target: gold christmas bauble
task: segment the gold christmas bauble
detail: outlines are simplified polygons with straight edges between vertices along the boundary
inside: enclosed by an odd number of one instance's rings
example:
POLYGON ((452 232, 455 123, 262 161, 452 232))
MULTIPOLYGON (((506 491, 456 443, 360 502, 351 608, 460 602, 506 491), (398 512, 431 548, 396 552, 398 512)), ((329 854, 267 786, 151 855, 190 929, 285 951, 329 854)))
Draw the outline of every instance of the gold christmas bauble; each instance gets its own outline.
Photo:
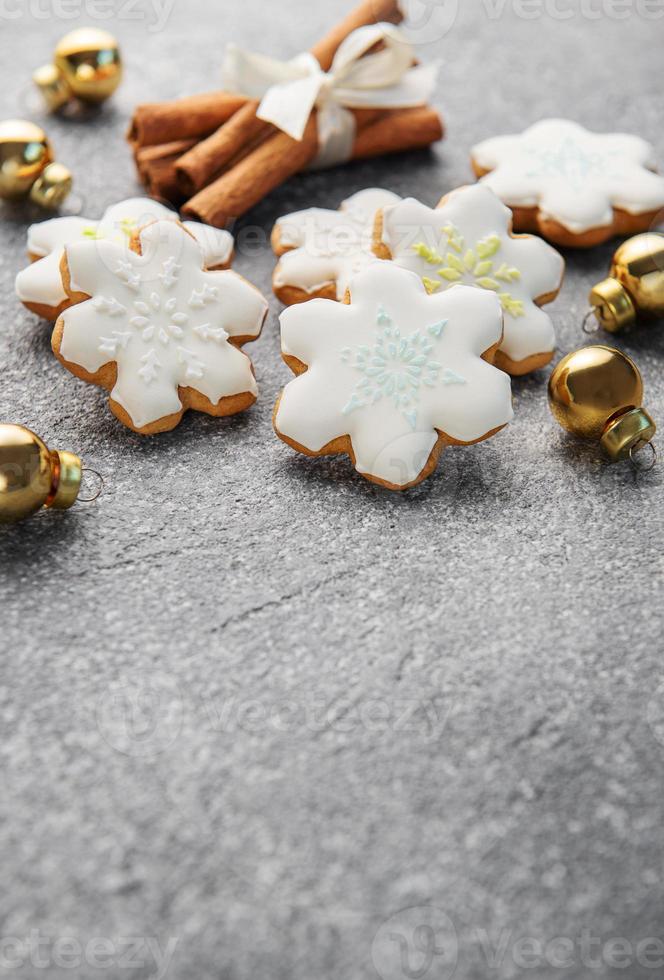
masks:
POLYGON ((53 153, 46 134, 39 126, 24 120, 13 119, 0 122, 0 197, 10 199, 25 196, 38 178, 53 160, 53 153))
POLYGON ((33 72, 33 81, 40 91, 50 111, 56 111, 72 99, 72 93, 59 69, 53 64, 46 64, 33 72))
POLYGON ((55 162, 48 165, 31 188, 30 197, 34 202, 47 209, 57 209, 63 202, 72 188, 73 179, 70 171, 60 163, 55 162))
POLYGON ((648 232, 629 239, 618 248, 613 258, 609 277, 594 287, 590 294, 589 301, 601 326, 610 332, 616 332, 634 323, 639 315, 650 317, 664 314, 664 235, 656 232, 648 232))
POLYGON ((609 457, 614 460, 624 459, 654 437, 656 427, 649 414, 642 408, 643 388, 641 376, 634 362, 618 349, 598 345, 576 351, 566 356, 555 368, 550 378, 548 389, 549 404, 554 417, 563 428, 583 438, 598 440, 609 457))
POLYGON ((33 201, 43 207, 53 209, 60 206, 72 188, 72 175, 67 168, 53 160, 53 151, 46 134, 39 126, 24 120, 7 120, 0 123, 0 198, 17 199, 29 195, 33 201))
POLYGON ((66 85, 75 96, 85 102, 101 103, 114 93, 120 83, 122 76, 122 63, 117 41, 109 32, 95 28, 82 28, 68 34, 60 40, 55 50, 54 63, 66 85))
POLYGON ((23 426, 10 424, 0 424, 0 523, 14 523, 35 514, 43 506, 58 509, 66 509, 72 506, 78 497, 82 474, 81 460, 72 453, 49 450, 39 437, 23 426))

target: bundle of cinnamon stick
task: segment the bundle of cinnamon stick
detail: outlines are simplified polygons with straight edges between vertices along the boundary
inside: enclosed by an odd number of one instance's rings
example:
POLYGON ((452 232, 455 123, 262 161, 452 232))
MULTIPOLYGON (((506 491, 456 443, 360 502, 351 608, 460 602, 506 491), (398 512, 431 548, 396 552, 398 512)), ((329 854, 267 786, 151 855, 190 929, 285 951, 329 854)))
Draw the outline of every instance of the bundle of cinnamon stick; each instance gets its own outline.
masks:
MULTIPOLYGON (((187 218, 222 227, 243 214, 291 176, 311 166, 319 151, 316 111, 310 117, 303 139, 298 141, 256 116, 258 102, 233 93, 218 91, 162 103, 143 104, 136 108, 128 134, 140 177, 151 196, 164 199, 179 208, 187 218)), ((425 147, 443 137, 443 125, 439 113, 429 106, 406 109, 354 109, 356 129, 352 158, 357 159, 425 147)), ((360 27, 378 22, 401 23, 403 16, 398 0, 365 0, 311 50, 324 71, 328 71, 342 41, 360 27)))

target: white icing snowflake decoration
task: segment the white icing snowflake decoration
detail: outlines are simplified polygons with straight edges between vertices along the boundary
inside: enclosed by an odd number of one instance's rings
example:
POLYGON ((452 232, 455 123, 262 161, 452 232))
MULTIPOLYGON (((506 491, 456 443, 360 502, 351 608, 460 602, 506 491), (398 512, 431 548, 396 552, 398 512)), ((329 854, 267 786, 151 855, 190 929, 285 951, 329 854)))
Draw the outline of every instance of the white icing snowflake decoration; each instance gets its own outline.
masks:
MULTIPOLYGON (((68 298, 62 282, 60 266, 65 246, 80 241, 112 241, 127 248, 132 235, 137 229, 157 220, 177 220, 176 213, 155 201, 147 198, 136 198, 123 201, 109 208, 98 221, 80 217, 53 218, 30 226, 28 233, 28 253, 39 258, 17 275, 15 289, 20 300, 27 304, 57 310, 68 298)), ((196 222, 185 222, 184 227, 191 232, 203 249, 205 267, 211 269, 229 264, 233 250, 233 238, 230 233, 196 222)))
POLYGON ((480 184, 457 189, 446 197, 435 210, 413 199, 404 200, 384 210, 382 220, 382 241, 397 264, 418 274, 429 292, 438 292, 462 283, 494 292, 500 300, 504 313, 504 335, 500 350, 511 360, 510 369, 515 373, 520 373, 519 363, 535 357, 543 364, 552 356, 555 345, 554 329, 550 318, 536 303, 542 297, 552 298, 560 288, 564 270, 563 258, 552 247, 536 236, 511 236, 511 212, 488 187, 480 184))
POLYGON ((474 147, 472 157, 476 167, 490 172, 481 179, 510 207, 538 208, 544 218, 551 218, 573 233, 578 234, 613 224, 615 208, 633 215, 647 214, 664 207, 664 177, 654 173, 653 147, 640 137, 621 133, 605 134, 594 133, 573 122, 562 119, 546 119, 534 125, 521 134, 491 138, 474 147))
POLYGON ((372 247, 374 219, 378 210, 397 203, 401 198, 384 189, 372 188, 360 192, 343 202, 338 211, 313 208, 287 215, 278 220, 275 227, 275 244, 281 256, 272 278, 276 294, 285 287, 295 287, 307 294, 314 294, 330 283, 335 285, 337 299, 342 300, 351 278, 376 260, 372 247))
POLYGON ((162 220, 140 231, 141 256, 110 241, 83 242, 65 247, 72 288, 92 298, 64 311, 59 322, 64 326, 58 355, 72 368, 94 375, 111 360, 117 364, 117 379, 110 398, 127 412, 135 428, 139 430, 183 410, 178 388, 194 388, 214 406, 226 397, 245 393, 256 394, 256 385, 249 358, 230 342, 233 338, 245 341, 258 337, 267 311, 266 301, 254 287, 232 271, 204 271, 202 248, 178 223, 162 220))
POLYGON ((481 357, 502 339, 501 305, 494 292, 460 286, 445 292, 427 294, 420 277, 389 262, 376 262, 350 282, 351 303, 347 305, 319 298, 287 309, 281 316, 282 352, 308 368, 285 387, 275 415, 275 429, 282 439, 305 453, 318 454, 345 436, 357 470, 368 478, 395 489, 407 488, 427 475, 433 456, 445 442, 468 444, 486 438, 512 419, 510 378, 481 357))

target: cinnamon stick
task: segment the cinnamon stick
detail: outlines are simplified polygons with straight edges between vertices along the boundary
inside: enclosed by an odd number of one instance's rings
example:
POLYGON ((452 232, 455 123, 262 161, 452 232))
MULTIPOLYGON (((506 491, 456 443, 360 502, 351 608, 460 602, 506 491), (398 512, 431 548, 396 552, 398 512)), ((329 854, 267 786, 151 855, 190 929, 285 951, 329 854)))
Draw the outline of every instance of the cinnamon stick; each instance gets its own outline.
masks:
POLYGON ((182 191, 190 197, 207 184, 237 155, 241 147, 252 143, 275 128, 256 117, 256 111, 259 104, 257 100, 251 100, 244 105, 230 120, 216 130, 212 135, 198 143, 177 162, 176 171, 182 191))
POLYGON ((173 141, 155 146, 141 147, 137 147, 134 154, 139 174, 142 175, 143 171, 155 162, 180 156, 197 143, 195 139, 173 141))
MULTIPOLYGON (((317 127, 314 112, 309 122, 302 142, 295 141, 282 132, 268 139, 236 165, 186 203, 182 210, 187 217, 222 228, 230 220, 240 216, 287 179, 310 165, 318 153, 317 127)), ((429 107, 412 109, 379 111, 362 110, 362 116, 357 117, 358 129, 353 151, 353 158, 360 158, 424 147, 441 138, 443 131, 442 121, 436 110, 429 107)))
POLYGON ((175 168, 178 159, 195 144, 196 140, 182 140, 156 146, 137 148, 135 154, 136 165, 140 176, 148 191, 152 196, 162 198, 174 204, 182 203, 184 199, 180 190, 175 168))
MULTIPOLYGON (((414 109, 384 111, 358 130, 353 149, 353 159, 361 159, 429 146, 443 137, 444 129, 439 113, 430 107, 419 107, 414 109), (397 144, 394 130, 396 116, 398 138, 404 141, 397 144)), ((174 204, 182 204, 184 199, 176 171, 183 152, 196 145, 195 140, 175 142, 161 146, 139 148, 136 153, 136 160, 140 175, 149 192, 174 204)), ((243 157, 254 151, 256 145, 248 144, 245 153, 230 161, 233 166, 237 165, 243 157)), ((271 153, 276 149, 273 144, 271 153)))
POLYGON ((311 49, 311 53, 316 57, 324 71, 329 71, 336 53, 342 42, 355 30, 361 27, 380 22, 399 23, 404 19, 399 0, 363 0, 363 2, 311 49))
POLYGON ((176 140, 194 138, 199 139, 210 134, 225 122, 247 102, 246 98, 235 93, 221 92, 212 92, 186 97, 172 101, 139 105, 135 110, 127 136, 130 143, 142 147, 164 144, 176 140))
MULTIPOLYGON (((178 162, 176 169, 183 192, 189 197, 204 187, 249 143, 265 138, 274 133, 274 127, 256 117, 258 101, 248 103, 214 133, 196 146, 178 162)), ((329 71, 339 46, 355 29, 382 21, 399 24, 403 19, 399 0, 365 0, 310 50, 325 71, 329 71)))
POLYGON ((442 119, 436 110, 428 106, 397 110, 386 113, 384 117, 358 131, 353 148, 353 159, 363 159, 408 150, 424 148, 443 138, 444 130, 442 119))
POLYGON ((215 181, 196 194, 182 209, 182 214, 186 217, 222 228, 228 221, 243 214, 290 176, 306 168, 316 156, 318 145, 316 113, 312 113, 300 142, 281 132, 267 139, 251 153, 215 181))

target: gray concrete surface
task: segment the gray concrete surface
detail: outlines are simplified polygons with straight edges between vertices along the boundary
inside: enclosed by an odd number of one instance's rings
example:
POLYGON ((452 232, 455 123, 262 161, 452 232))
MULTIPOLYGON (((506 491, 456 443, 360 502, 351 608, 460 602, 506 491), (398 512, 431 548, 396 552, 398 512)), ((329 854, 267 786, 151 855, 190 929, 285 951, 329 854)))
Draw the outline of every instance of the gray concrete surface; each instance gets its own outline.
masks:
MULTIPOLYGON (((191 414, 174 433, 149 441, 127 432, 108 414, 105 394, 69 376, 51 356, 48 328, 18 304, 11 285, 24 257, 28 209, 1 207, 0 418, 30 425, 56 446, 77 450, 107 478, 100 502, 0 532, 1 615, 0 976, 309 980, 440 980, 491 978, 661 977, 664 712, 661 603, 664 466, 638 481, 628 467, 604 467, 595 448, 563 437, 547 413, 544 373, 515 384, 517 418, 506 432, 478 447, 448 452, 434 478, 403 497, 380 491, 356 477, 347 461, 300 458, 272 435, 273 399, 290 374, 279 359, 276 300, 262 338, 251 350, 261 387, 261 401, 243 416, 222 422, 191 414)), ((269 231, 276 216, 305 205, 336 206, 347 193, 377 183, 431 202, 469 178, 468 149, 478 139, 560 113, 605 131, 620 127, 652 139, 664 166, 661 53, 664 28, 655 4, 490 4, 464 5, 448 33, 436 28, 422 56, 443 55, 439 97, 449 131, 437 151, 363 164, 293 180, 241 222, 269 231)), ((282 56, 304 48, 350 5, 350 0, 220 3, 177 0, 163 31, 150 31, 154 16, 146 1, 105 23, 120 36, 126 56, 127 79, 111 106, 87 123, 47 120, 61 159, 73 168, 85 211, 93 214, 138 190, 123 133, 134 103, 214 87, 224 42, 231 40, 282 56)), ((94 19, 95 5, 58 6, 5 4, 1 21, 0 115, 42 117, 28 94, 29 75, 65 29, 94 19), (71 22, 56 14, 77 9, 84 14, 71 22)), ((569 255, 568 277, 554 311, 562 353, 583 344, 579 323, 588 287, 604 274, 612 249, 569 255)), ((642 370, 651 413, 664 421, 664 330, 654 327, 621 339, 642 370)), ((266 246, 238 257, 237 268, 269 293, 273 257, 266 246)))

